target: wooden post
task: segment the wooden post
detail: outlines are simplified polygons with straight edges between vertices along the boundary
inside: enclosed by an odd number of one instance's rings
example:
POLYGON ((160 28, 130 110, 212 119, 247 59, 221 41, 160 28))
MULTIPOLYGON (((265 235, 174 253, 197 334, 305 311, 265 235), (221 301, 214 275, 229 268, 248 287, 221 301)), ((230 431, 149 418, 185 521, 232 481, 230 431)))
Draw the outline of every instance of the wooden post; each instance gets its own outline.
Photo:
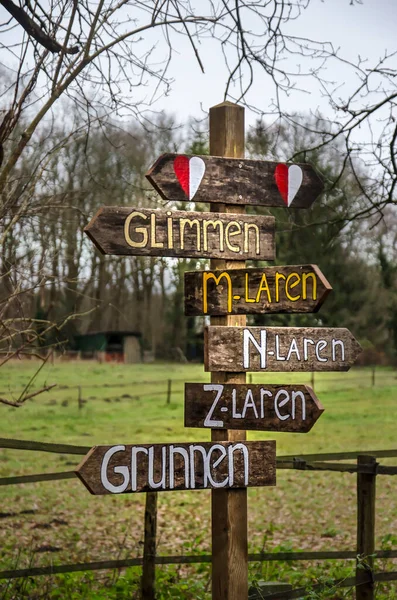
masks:
POLYGON ((82 396, 82 390, 81 386, 78 386, 78 404, 79 410, 81 410, 83 405, 82 396))
POLYGON ((157 492, 148 492, 146 498, 144 524, 144 539, 143 562, 141 585, 141 595, 143 600, 155 600, 155 568, 156 546, 157 518, 157 492))
POLYGON ((375 385, 375 366, 373 366, 372 369, 372 387, 376 386, 375 385))
POLYGON ((167 398, 166 403, 169 404, 170 404, 171 400, 171 392, 172 380, 170 379, 168 380, 167 389, 167 398))
POLYGON ((375 549, 375 510, 376 488, 376 458, 371 456, 362 455, 357 457, 358 472, 357 475, 357 553, 359 560, 356 570, 356 600, 374 600, 374 583, 372 578, 373 570, 373 556, 375 549), (370 467, 371 473, 360 473, 359 471, 362 466, 370 467), (367 581, 369 575, 371 581, 367 581))
MULTIPOLYGON (((247 530, 247 489, 226 490, 219 489, 211 491, 212 510, 212 600, 248 600, 248 553, 247 530)), ((245 146, 244 129, 244 108, 228 101, 210 108, 210 155, 243 159, 245 146)), ((211 433, 211 441, 246 440, 246 431, 214 429, 211 433)), ((211 374, 211 383, 246 383, 246 373, 214 373, 211 374)), ((236 326, 246 326, 246 317, 243 315, 211 317, 211 325, 236 326)), ((229 261, 212 259, 210 269, 224 269, 245 268, 245 261, 229 261)), ((217 204, 212 206, 212 212, 245 213, 245 205, 233 205, 217 204)))

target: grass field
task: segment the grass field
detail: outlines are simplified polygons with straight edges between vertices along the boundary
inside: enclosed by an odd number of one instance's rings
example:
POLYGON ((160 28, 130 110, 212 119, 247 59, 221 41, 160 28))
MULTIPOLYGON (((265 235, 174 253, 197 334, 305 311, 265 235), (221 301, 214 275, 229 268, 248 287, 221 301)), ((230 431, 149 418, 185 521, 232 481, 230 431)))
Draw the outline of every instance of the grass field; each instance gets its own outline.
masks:
MULTIPOLYGON (((155 364, 124 366, 83 362, 46 365, 33 385, 57 383, 57 387, 17 409, 1 406, 1 437, 92 446, 98 444, 207 441, 210 432, 183 427, 183 381, 207 381, 209 377, 200 365, 155 364), (171 403, 166 405, 167 379, 172 379, 171 403), (79 410, 77 385, 86 404, 79 410)), ((0 523, 1 569, 106 559, 134 557, 142 553, 144 494, 96 497, 90 495, 77 479, 1 487, 0 523)), ((249 551, 355 549, 356 521, 355 476, 350 474, 289 471, 277 472, 277 487, 249 489, 249 551)), ((315 389, 326 411, 309 434, 284 434, 248 433, 248 439, 277 439, 277 455, 397 448, 397 380, 393 371, 377 369, 374 388, 370 369, 354 369, 347 373, 316 375, 315 389)), ((159 496, 158 554, 210 553, 210 492, 165 492, 159 496)), ((38 578, 35 585, 26 581, 20 588, 3 586, 3 598, 33 597, 74 598, 130 598, 137 587, 138 569, 132 569, 116 581, 106 572, 57 578, 57 586, 64 590, 60 596, 44 578, 38 578), (114 584, 102 596, 99 589, 110 581, 114 584), (123 585, 130 595, 122 595, 123 585)), ((251 578, 282 579, 295 583, 317 581, 320 576, 352 574, 353 563, 331 562, 324 563, 266 563, 249 567, 251 578)), ((0 449, 1 476, 72 470, 80 460, 76 456, 0 449)), ((160 598, 208 598, 209 566, 187 567, 158 568, 160 598)), ((377 482, 377 547, 397 547, 397 499, 394 477, 380 476, 377 482)), ((21 390, 28 382, 38 364, 27 362, 10 364, 0 370, 0 395, 10 398, 13 390, 21 390)), ((266 383, 310 382, 310 374, 266 374, 266 383)), ((394 587, 390 584, 378 598, 397 598, 394 587)), ((329 598, 354 597, 333 591, 329 598)), ((264 376, 254 373, 253 382, 264 382, 264 376)), ((392 566, 392 561, 383 564, 379 561, 378 568, 392 566)))

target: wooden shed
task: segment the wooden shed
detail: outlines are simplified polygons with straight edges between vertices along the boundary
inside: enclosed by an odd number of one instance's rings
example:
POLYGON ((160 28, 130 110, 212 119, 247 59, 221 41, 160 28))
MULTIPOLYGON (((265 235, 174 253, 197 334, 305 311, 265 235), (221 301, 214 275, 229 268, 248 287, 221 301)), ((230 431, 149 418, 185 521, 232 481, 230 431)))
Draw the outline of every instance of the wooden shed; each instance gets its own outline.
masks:
POLYGON ((134 331, 97 331, 75 336, 75 349, 81 352, 82 357, 91 355, 95 355, 102 360, 108 362, 119 362, 129 364, 139 363, 142 362, 141 339, 141 333, 134 331))

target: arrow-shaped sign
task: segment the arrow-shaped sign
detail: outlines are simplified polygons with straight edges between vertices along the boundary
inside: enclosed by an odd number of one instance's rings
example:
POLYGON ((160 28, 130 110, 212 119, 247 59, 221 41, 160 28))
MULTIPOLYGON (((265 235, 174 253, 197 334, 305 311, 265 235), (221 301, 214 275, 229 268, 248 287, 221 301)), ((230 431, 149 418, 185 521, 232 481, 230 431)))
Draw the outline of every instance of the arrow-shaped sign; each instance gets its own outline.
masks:
POLYGON ((172 154, 163 154, 154 164, 145 176, 165 200, 203 202, 299 208, 309 208, 323 190, 323 183, 312 166, 308 164, 287 164, 267 161, 226 158, 211 156, 191 156, 172 154))
POLYGON ((240 488, 244 487, 276 485, 276 443, 273 441, 243 442, 202 442, 186 443, 96 446, 91 449, 77 468, 75 472, 90 492, 95 495, 158 491, 167 491, 214 488, 240 488))
POLYGON ((347 328, 314 328, 242 327, 210 326, 205 329, 204 346, 204 353, 205 371, 243 372, 248 371, 303 371, 307 372, 318 371, 346 371, 350 369, 363 349, 347 328))
POLYGON ((268 216, 164 210, 123 207, 103 206, 96 214, 85 228, 85 232, 103 254, 205 258, 269 260, 275 260, 275 217, 268 216))
POLYGON ((317 312, 332 289, 330 285, 320 270, 316 265, 267 267, 260 269, 241 269, 220 271, 197 271, 185 273, 185 312, 186 316, 209 315, 242 314, 275 313, 306 313, 317 312))
POLYGON ((185 427, 215 428, 304 433, 308 432, 323 412, 323 408, 311 388, 305 385, 229 384, 212 383, 208 384, 185 383, 185 427))

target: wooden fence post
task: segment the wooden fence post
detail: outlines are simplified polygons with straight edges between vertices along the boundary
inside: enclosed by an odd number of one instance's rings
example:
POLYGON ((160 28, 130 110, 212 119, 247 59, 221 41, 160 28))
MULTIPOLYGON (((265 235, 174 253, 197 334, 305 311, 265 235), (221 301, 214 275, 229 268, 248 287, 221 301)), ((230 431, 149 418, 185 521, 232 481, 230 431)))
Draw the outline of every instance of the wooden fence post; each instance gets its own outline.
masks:
POLYGON ((376 386, 375 385, 375 366, 373 366, 372 369, 372 387, 376 386))
POLYGON ((357 554, 359 557, 356 570, 356 600, 374 600, 373 561, 373 556, 375 549, 375 512, 376 490, 376 471, 377 463, 375 457, 366 455, 357 456, 357 464, 358 468, 357 477, 357 554), (360 467, 369 467, 371 472, 367 473, 360 472, 360 467))
POLYGON ((155 600, 155 568, 156 546, 157 520, 157 492, 148 492, 146 498, 144 524, 144 538, 143 561, 141 585, 141 596, 143 600, 155 600))
POLYGON ((170 379, 168 380, 167 389, 167 398, 166 403, 169 404, 170 404, 171 400, 171 392, 172 380, 170 379))
POLYGON ((82 396, 82 390, 81 386, 78 386, 78 404, 79 410, 81 410, 83 405, 82 396))
MULTIPOLYGON (((248 552, 247 529, 247 489, 211 490, 212 532, 212 600, 248 600, 248 552)), ((211 108, 209 124, 210 136, 210 155, 237 158, 243 158, 245 148, 244 125, 244 108, 229 102, 225 102, 211 108)), ((242 441, 246 439, 246 431, 214 429, 211 432, 211 441, 242 441)), ((246 373, 220 373, 212 372, 211 383, 246 383, 246 373)), ((242 315, 229 315, 210 318, 211 325, 238 326, 246 326, 246 317, 242 315)), ((229 261, 212 259, 210 265, 211 270, 224 269, 245 268, 245 261, 229 261)), ((212 204, 212 212, 245 213, 245 205, 212 204)))

